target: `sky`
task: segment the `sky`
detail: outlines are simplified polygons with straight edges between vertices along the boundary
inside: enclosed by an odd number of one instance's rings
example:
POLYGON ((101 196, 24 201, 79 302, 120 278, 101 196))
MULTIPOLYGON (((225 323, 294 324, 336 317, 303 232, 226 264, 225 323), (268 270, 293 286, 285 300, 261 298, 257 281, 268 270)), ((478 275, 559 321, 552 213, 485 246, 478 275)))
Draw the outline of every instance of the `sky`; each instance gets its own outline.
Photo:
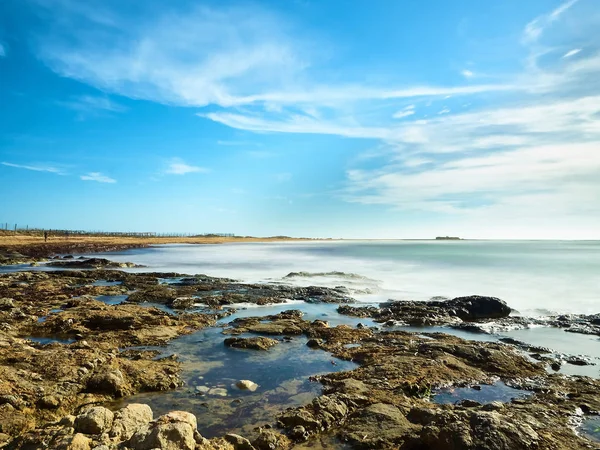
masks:
POLYGON ((443 235, 496 239, 600 239, 600 10, 597 0, 410 1, 380 0, 163 1, 159 0, 2 0, 0 10, 0 222, 48 228, 357 238, 427 238, 443 235))

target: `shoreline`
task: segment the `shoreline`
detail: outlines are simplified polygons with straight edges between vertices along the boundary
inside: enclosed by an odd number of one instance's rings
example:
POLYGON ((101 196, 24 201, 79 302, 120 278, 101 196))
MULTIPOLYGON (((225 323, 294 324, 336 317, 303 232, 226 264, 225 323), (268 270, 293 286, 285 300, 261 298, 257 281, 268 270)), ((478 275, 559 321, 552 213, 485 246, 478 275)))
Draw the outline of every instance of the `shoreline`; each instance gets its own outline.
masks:
MULTIPOLYGON (((230 279, 174 273, 132 273, 113 269, 122 264, 99 258, 84 259, 62 258, 54 260, 62 270, 43 272, 24 271, 0 274, 0 380, 0 444, 0 448, 16 449, 32 448, 102 450, 168 448, 195 450, 250 450, 323 448, 390 449, 416 450, 444 448, 472 450, 536 448, 593 449, 593 443, 574 431, 600 418, 600 379, 558 373, 561 364, 583 365, 586 361, 575 358, 569 360, 542 347, 528 346, 519 341, 503 342, 464 339, 452 334, 450 328, 484 334, 488 323, 513 324, 507 303, 491 297, 468 297, 436 302, 395 302, 374 307, 357 304, 343 287, 333 288, 237 283, 230 279), (296 362, 285 357, 293 348, 302 355, 298 363, 303 367, 318 355, 330 368, 308 377, 322 388, 310 394, 290 385, 285 378, 270 386, 264 374, 280 372, 296 362), (183 412, 164 407, 130 404, 142 392, 148 399, 165 398, 183 412), (212 330, 205 357, 190 361, 205 338, 205 330, 212 330), (306 315, 302 310, 311 305, 317 312, 322 304, 336 309, 323 314, 306 315), (245 303, 267 307, 236 316, 236 310, 245 303), (168 349, 188 335, 187 344, 176 347, 181 358, 168 349), (213 348, 221 349, 223 361, 212 361, 213 348), (228 422, 239 415, 243 419, 241 429, 228 422), (422 327, 419 331, 404 331, 401 324, 422 327), (127 423, 133 410, 144 419, 127 423), (343 360, 357 366, 337 371, 343 360), (270 307, 279 305, 284 311, 269 314, 270 307), (448 332, 437 332, 431 327, 448 326, 448 332), (227 379, 247 387, 229 387, 227 379), (264 398, 277 402, 265 409, 264 398), (498 438, 492 447, 489 436, 498 438)), ((574 327, 579 319, 557 318, 556 326, 574 327)), ((590 326, 600 320, 589 317, 590 326)))
POLYGON ((27 235, 16 235, 9 233, 2 233, 0 237, 0 266, 6 265, 25 264, 44 260, 59 254, 80 254, 99 253, 140 248, 146 248, 152 245, 171 244, 188 244, 213 245, 231 243, 264 243, 313 241, 316 239, 279 237, 192 237, 118 237, 78 236, 72 236, 68 238, 51 236, 45 242, 43 237, 27 235))

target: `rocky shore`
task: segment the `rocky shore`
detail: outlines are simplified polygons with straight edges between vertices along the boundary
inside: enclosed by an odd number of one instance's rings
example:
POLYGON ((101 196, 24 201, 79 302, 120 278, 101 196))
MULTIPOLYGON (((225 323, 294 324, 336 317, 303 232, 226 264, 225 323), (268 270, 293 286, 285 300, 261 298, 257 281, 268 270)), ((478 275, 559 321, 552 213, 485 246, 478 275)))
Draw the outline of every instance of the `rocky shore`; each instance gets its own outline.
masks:
MULTIPOLYGON (((525 320, 511 315, 510 307, 497 298, 473 296, 427 302, 388 302, 375 307, 357 306, 346 288, 298 287, 282 284, 244 284, 228 279, 170 273, 125 273, 109 260, 71 258, 52 260, 62 270, 0 274, 0 448, 95 450, 130 449, 313 449, 336 448, 424 450, 429 449, 600 449, 594 437, 579 432, 582 421, 597 419, 600 409, 600 380, 554 373, 553 360, 540 350, 521 342, 480 342, 442 333, 402 331, 402 325, 445 326, 487 333, 495 326, 516 326, 525 320), (322 386, 322 393, 306 403, 275 415, 246 436, 227 434, 207 439, 193 414, 183 411, 155 414, 148 405, 126 402, 131 394, 172 390, 182 386, 182 362, 177 355, 165 355, 155 349, 183 336, 222 326, 221 344, 236 351, 262 355, 285 350, 284 342, 300 339, 306 343, 306 352, 325 352, 333 358, 356 362, 355 369, 317 375, 311 378, 322 386), (242 305, 286 304, 292 300, 305 303, 339 304, 338 312, 349 317, 371 319, 382 326, 331 324, 328 319, 306 320, 302 312, 291 307, 281 313, 239 318, 216 325, 242 305)), ((599 325, 595 316, 562 316, 548 319, 546 325, 593 335, 599 325)), ((255 391, 259 386, 240 375, 239 388, 255 391)))

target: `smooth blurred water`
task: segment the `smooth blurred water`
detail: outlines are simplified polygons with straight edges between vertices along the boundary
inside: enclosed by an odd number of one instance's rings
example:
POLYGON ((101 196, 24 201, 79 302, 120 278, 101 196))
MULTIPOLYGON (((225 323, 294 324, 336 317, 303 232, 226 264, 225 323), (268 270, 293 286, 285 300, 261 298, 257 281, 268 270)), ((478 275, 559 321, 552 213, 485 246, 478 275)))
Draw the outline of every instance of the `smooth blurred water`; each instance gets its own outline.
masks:
POLYGON ((355 297, 365 301, 396 299, 424 300, 436 296, 451 297, 474 294, 497 296, 507 301, 509 305, 525 315, 544 315, 551 312, 596 313, 600 311, 600 241, 313 241, 309 242, 224 244, 218 245, 167 245, 105 254, 108 258, 119 261, 128 261, 149 266, 144 269, 130 269, 136 271, 172 271, 191 274, 203 273, 209 275, 233 278, 248 282, 282 282, 299 285, 346 286, 354 291, 355 297), (289 278, 284 277, 291 272, 305 272, 314 274, 289 278))

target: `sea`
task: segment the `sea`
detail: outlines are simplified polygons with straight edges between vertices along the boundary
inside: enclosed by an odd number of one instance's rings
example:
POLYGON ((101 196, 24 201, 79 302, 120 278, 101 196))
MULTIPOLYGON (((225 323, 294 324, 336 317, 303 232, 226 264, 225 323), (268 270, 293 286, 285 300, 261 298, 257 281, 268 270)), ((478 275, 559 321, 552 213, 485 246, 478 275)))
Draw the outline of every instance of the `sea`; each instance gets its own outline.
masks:
POLYGON ((148 266, 134 271, 158 271, 209 275, 256 283, 284 283, 296 285, 346 286, 357 300, 367 302, 394 300, 426 300, 439 297, 448 298, 475 294, 499 297, 520 314, 530 316, 569 313, 591 314, 600 312, 600 241, 497 241, 471 240, 449 241, 440 240, 406 241, 397 240, 383 241, 316 240, 269 243, 239 243, 212 245, 177 244, 107 253, 106 257, 118 261, 127 261, 148 266))

